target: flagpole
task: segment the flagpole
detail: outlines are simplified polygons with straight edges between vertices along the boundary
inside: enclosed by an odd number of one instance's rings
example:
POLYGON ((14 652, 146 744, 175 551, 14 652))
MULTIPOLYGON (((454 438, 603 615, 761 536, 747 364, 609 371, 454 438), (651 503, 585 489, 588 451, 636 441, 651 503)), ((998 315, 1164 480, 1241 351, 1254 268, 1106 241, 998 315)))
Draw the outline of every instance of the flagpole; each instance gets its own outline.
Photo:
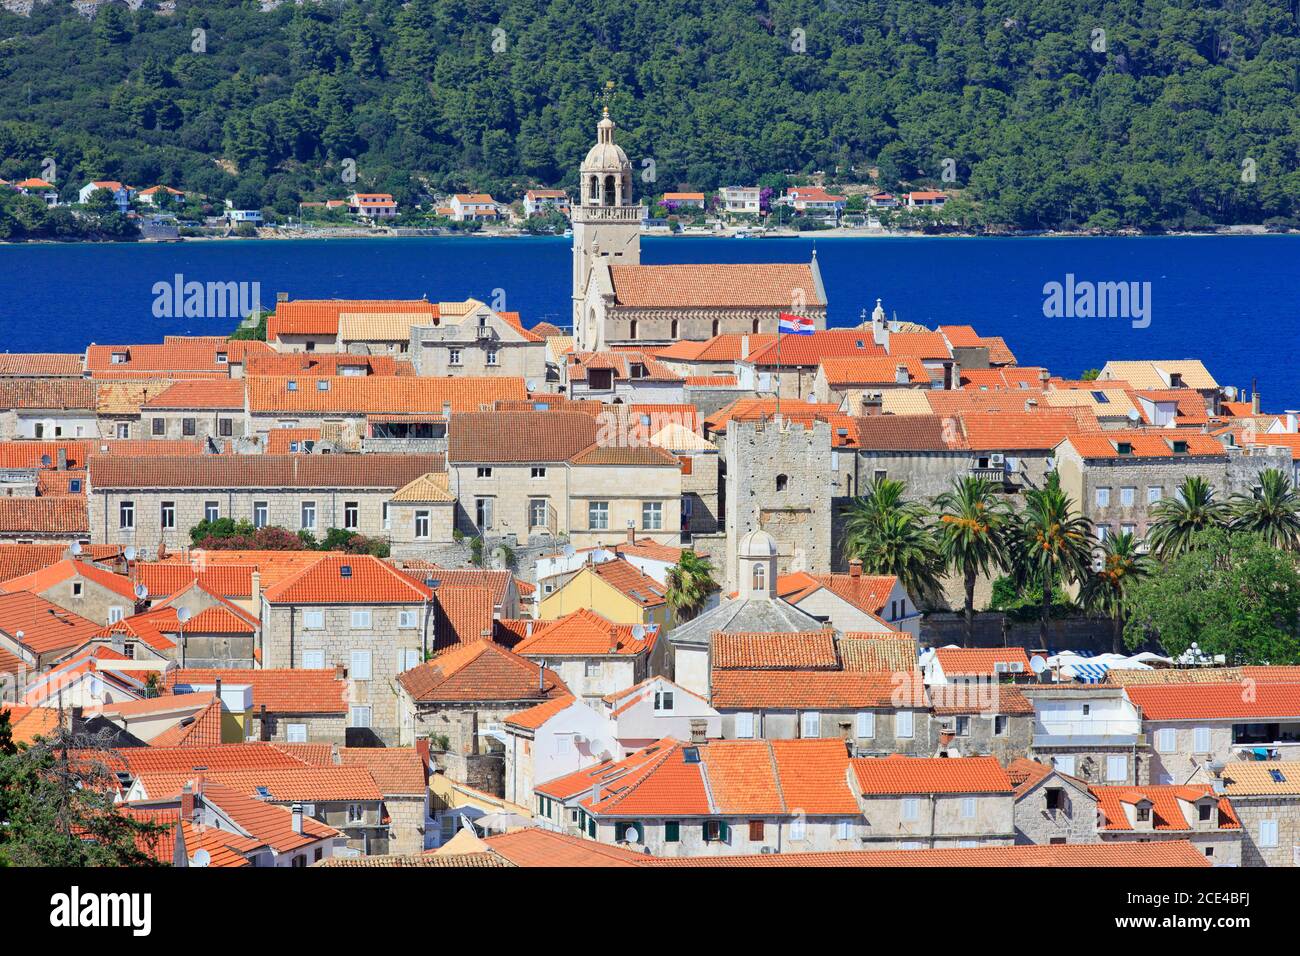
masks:
POLYGON ((777 361, 776 386, 776 401, 775 412, 778 417, 780 414, 780 385, 781 363, 781 339, 782 333, 781 328, 782 320, 779 314, 778 318, 777 361))

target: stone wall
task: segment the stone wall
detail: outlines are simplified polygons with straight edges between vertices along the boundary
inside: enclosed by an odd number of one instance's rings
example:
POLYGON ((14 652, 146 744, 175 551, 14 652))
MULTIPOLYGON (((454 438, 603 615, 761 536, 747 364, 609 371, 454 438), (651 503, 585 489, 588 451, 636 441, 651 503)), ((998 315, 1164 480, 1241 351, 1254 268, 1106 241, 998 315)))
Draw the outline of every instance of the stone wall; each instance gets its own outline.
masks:
POLYGON ((499 753, 487 754, 464 754, 434 751, 432 756, 437 767, 450 779, 482 792, 499 797, 504 797, 504 754, 499 753))
POLYGON ((1231 801, 1242 824, 1241 866, 1293 867, 1297 865, 1297 858, 1293 848, 1300 845, 1300 797, 1293 795, 1274 795, 1270 796, 1232 796, 1231 801), (1260 841, 1260 823, 1266 820, 1277 821, 1277 846, 1263 846, 1260 841))

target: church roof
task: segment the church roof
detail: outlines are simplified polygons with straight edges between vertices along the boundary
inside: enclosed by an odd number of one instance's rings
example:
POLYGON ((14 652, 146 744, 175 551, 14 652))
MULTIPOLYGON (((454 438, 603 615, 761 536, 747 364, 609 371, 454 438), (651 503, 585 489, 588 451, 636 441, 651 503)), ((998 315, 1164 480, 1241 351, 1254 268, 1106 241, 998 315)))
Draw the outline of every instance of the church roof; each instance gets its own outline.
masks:
POLYGON ((813 264, 753 263, 701 264, 667 265, 611 265, 609 269, 616 304, 627 307, 672 308, 696 307, 715 308, 776 308, 791 310, 793 301, 801 297, 807 307, 823 307, 826 303, 819 276, 813 264))
POLYGON ((823 631, 827 627, 825 623, 778 598, 770 600, 759 598, 750 600, 740 599, 725 601, 701 615, 673 629, 668 636, 673 644, 696 644, 707 647, 713 633, 803 633, 823 631))

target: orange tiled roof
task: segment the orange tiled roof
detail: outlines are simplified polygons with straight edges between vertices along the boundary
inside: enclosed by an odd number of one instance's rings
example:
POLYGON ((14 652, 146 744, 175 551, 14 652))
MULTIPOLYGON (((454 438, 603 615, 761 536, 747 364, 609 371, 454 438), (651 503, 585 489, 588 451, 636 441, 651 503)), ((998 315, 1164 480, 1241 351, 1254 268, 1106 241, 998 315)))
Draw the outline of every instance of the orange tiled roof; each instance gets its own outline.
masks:
POLYGON ((494 614, 497 601, 495 592, 486 586, 455 584, 443 579, 436 593, 439 612, 435 636, 435 646, 440 649, 454 645, 466 645, 486 638, 491 639, 494 631, 494 614))
POLYGON ((787 367, 814 367, 828 357, 886 357, 885 350, 874 342, 870 329, 830 329, 816 331, 810 335, 781 335, 778 342, 774 336, 770 343, 761 347, 752 347, 748 357, 738 360, 755 366, 776 367, 778 371, 787 367))
POLYGON ((800 633, 738 633, 716 632, 711 637, 711 665, 714 670, 838 670, 839 664, 833 629, 818 632, 800 633))
POLYGON ((778 596, 796 605, 818 589, 826 589, 851 605, 871 615, 883 614, 885 601, 898 583, 897 577, 890 575, 814 574, 803 572, 778 576, 776 588, 778 596))
POLYGON ((884 631, 880 632, 847 632, 838 643, 844 671, 913 671, 917 665, 917 644, 915 638, 905 631, 884 631))
POLYGON ((705 363, 732 363, 774 343, 777 335, 770 333, 742 334, 738 333, 723 333, 703 341, 680 340, 658 350, 657 356, 660 360, 705 363))
POLYGON ((1125 690, 1130 700, 1139 707, 1145 720, 1213 720, 1300 717, 1300 684, 1260 682, 1254 685, 1248 694, 1242 683, 1207 684, 1203 683, 1128 685, 1125 690))
POLYGON ((910 356, 920 360, 946 360, 952 358, 951 350, 943 335, 938 332, 896 332, 889 335, 887 347, 890 357, 910 356))
POLYGON ((940 647, 935 649, 935 655, 946 676, 967 675, 993 676, 996 672, 996 665, 1000 663, 1010 665, 1019 664, 1021 673, 1030 674, 1029 658, 1021 647, 989 648, 940 647))
POLYGON ((643 608, 657 607, 666 603, 665 586, 621 558, 590 565, 589 571, 643 608))
POLYGON ((162 372, 174 378, 188 378, 200 373, 216 376, 229 376, 229 363, 240 363, 249 354, 271 351, 266 342, 254 340, 230 340, 210 336, 202 337, 168 336, 162 344, 118 345, 90 345, 86 350, 85 369, 95 378, 110 377, 147 372, 152 374, 162 372), (125 361, 113 361, 114 355, 125 356, 125 361), (226 361, 219 361, 219 356, 225 354, 226 361))
POLYGON ((69 552, 64 544, 42 544, 22 545, 7 543, 0 543, 0 581, 9 580, 33 572, 63 559, 69 552))
POLYGON ((801 295, 809 307, 819 308, 824 306, 812 268, 806 264, 692 264, 688 265, 612 265, 610 271, 617 305, 631 307, 666 308, 694 307, 699 308, 763 307, 788 309, 796 296, 801 295))
POLYGON ((1175 458, 1172 442, 1186 442, 1186 456, 1226 457, 1227 452, 1217 439, 1207 435, 1163 429, 1157 432, 1126 429, 1064 436, 1084 459, 1153 458, 1175 458), (1122 455, 1117 446, 1121 443, 1127 443, 1131 448, 1131 453, 1122 455))
POLYGON ((239 379, 211 381, 199 379, 177 382, 158 395, 145 401, 142 407, 146 409, 199 409, 242 410, 244 406, 244 381, 239 379))
POLYGON ((534 628, 533 634, 515 647, 515 652, 521 655, 540 658, 637 655, 649 652, 654 646, 659 630, 658 625, 645 625, 643 636, 638 637, 633 633, 634 625, 614 624, 590 609, 580 608, 540 629, 534 628))
POLYGON ((350 414, 357 415, 389 413, 396 408, 406 413, 441 413, 446 404, 455 413, 478 411, 496 401, 526 399, 525 380, 515 377, 463 377, 447 378, 359 376, 300 376, 256 376, 248 378, 248 406, 251 413, 350 414), (322 389, 320 382, 325 382, 329 388, 322 389))
POLYGON ((930 686, 927 690, 934 714, 983 714, 990 713, 1031 715, 1034 711, 1033 705, 1024 695, 1019 686, 1006 683, 976 685, 960 682, 948 684, 930 686))
POLYGON ((331 300, 300 300, 277 302, 274 313, 267 318, 267 341, 273 341, 284 335, 316 335, 337 336, 340 315, 345 312, 410 312, 428 320, 428 324, 434 324, 439 315, 437 304, 422 300, 356 300, 335 299, 331 300))
POLYGON ((411 579, 381 560, 369 555, 325 554, 309 566, 263 591, 264 598, 271 604, 423 604, 432 593, 428 587, 411 579))
POLYGON ((899 693, 910 695, 914 708, 928 707, 918 674, 910 672, 875 672, 808 670, 714 670, 711 674, 711 703, 717 709, 740 710, 822 708, 832 710, 866 708, 892 708, 904 705, 899 693))
POLYGON ((962 868, 1061 867, 1120 869, 1136 867, 1207 867, 1211 864, 1202 851, 1186 840, 1164 840, 1146 843, 1126 841, 1095 844, 1026 845, 912 850, 876 850, 710 857, 647 858, 643 865, 677 867, 888 867, 952 869, 962 868))
POLYGON ((77 354, 61 353, 2 353, 0 357, 0 377, 18 376, 25 377, 81 377, 83 357, 77 354))
POLYGON ((682 382, 684 377, 645 351, 620 350, 595 352, 574 352, 569 354, 566 373, 570 382, 584 382, 588 380, 590 370, 612 370, 614 379, 629 382, 682 382), (632 365, 641 365, 640 374, 633 376, 632 365))
MULTIPOLYGON (((780 407, 780 413, 784 420, 806 427, 817 421, 824 421, 830 426, 832 447, 856 447, 858 443, 857 420, 839 411, 839 406, 832 403, 793 402, 787 399, 780 407)), ((773 418, 777 412, 776 398, 741 398, 727 405, 704 420, 706 433, 724 433, 730 421, 754 421, 773 418)))
POLYGON ((157 488, 168 489, 193 488, 371 488, 398 489, 424 473, 445 471, 443 455, 437 454, 334 455, 207 455, 190 459, 141 457, 134 459, 92 456, 89 463, 91 488, 95 490, 110 488, 157 488))
POLYGON ((1010 793, 1014 790, 1010 778, 994 757, 927 758, 892 755, 884 758, 855 758, 850 761, 860 792, 866 795, 953 793, 1010 793))
POLYGON ((0 594, 0 630, 17 641, 17 632, 23 631, 21 644, 36 654, 79 647, 91 638, 99 628, 98 624, 62 608, 29 591, 0 594))
POLYGON ((0 532, 17 533, 26 532, 78 536, 88 534, 88 518, 85 498, 81 496, 57 496, 53 497, 10 497, 0 498, 0 532))
POLYGON ((0 592, 28 591, 37 594, 74 577, 82 577, 103 587, 134 603, 135 597, 134 586, 128 578, 86 561, 66 559, 25 575, 0 582, 0 592))
MULTIPOLYGON (((257 769, 203 770, 205 787, 209 781, 243 794, 276 803, 299 802, 378 801, 384 798, 370 772, 361 766, 318 766, 301 765, 257 769), (267 796, 258 793, 263 787, 267 796)), ((193 772, 167 773, 146 772, 139 775, 145 790, 152 798, 178 793, 185 782, 193 777, 193 772)))
POLYGON ((831 388, 861 384, 896 384, 898 379, 898 370, 902 368, 906 383, 930 383, 929 373, 919 359, 911 356, 830 356, 822 359, 820 365, 824 376, 831 388))
POLYGON ((540 727, 553 716, 571 706, 577 700, 571 695, 566 694, 557 696, 511 715, 505 719, 505 724, 527 730, 535 730, 540 727))
POLYGON ((398 676, 397 680, 416 702, 529 701, 567 695, 569 690, 553 671, 544 668, 539 679, 539 665, 520 656, 491 641, 482 640, 449 649, 398 676))
POLYGON ((319 375, 328 377, 339 376, 343 369, 364 369, 369 376, 410 376, 416 374, 410 362, 387 355, 374 355, 342 353, 299 352, 271 353, 249 354, 245 364, 246 376, 294 376, 319 375))
POLYGON ((0 380, 0 409, 79 410, 94 411, 97 407, 97 384, 83 379, 63 378, 6 378, 0 380))
MULTIPOLYGON (((1194 822, 1189 819, 1181 804, 1185 802, 1192 803, 1214 793, 1212 787, 1206 784, 1190 785, 1179 786, 1167 785, 1125 786, 1090 786, 1090 791, 1097 799, 1097 809, 1104 819, 1103 831, 1134 831, 1124 808, 1125 804, 1135 805, 1144 801, 1150 803, 1153 829, 1160 831, 1191 831, 1195 829, 1194 822)), ((1241 824, 1228 798, 1222 797, 1216 800, 1217 828, 1221 830, 1239 830, 1241 824)))
POLYGON ((452 416, 448 432, 448 460, 457 463, 507 463, 530 462, 541 463, 566 461, 593 444, 599 431, 599 423, 592 416, 579 412, 561 411, 475 412, 452 416))
POLYGON ((302 767, 305 762, 268 743, 251 742, 215 745, 207 747, 170 747, 120 748, 104 758, 105 764, 134 776, 142 773, 190 775, 212 771, 234 771, 302 767))
POLYGON ((424 762, 414 747, 383 747, 365 748, 343 747, 338 749, 342 766, 362 768, 369 772, 379 789, 386 796, 423 796, 427 791, 427 782, 424 762))
POLYGON ((321 427, 312 428, 274 428, 267 431, 266 448, 266 454, 281 455, 295 453, 304 453, 304 443, 309 441, 318 443, 321 439, 321 427), (298 446, 298 452, 292 451, 290 446, 296 442, 298 446))
POLYGON ((347 712, 347 683, 333 667, 321 670, 299 669, 208 669, 192 668, 172 669, 166 675, 165 686, 174 693, 179 689, 199 687, 206 689, 220 679, 225 687, 251 685, 253 706, 255 710, 265 705, 270 714, 341 714, 347 712))

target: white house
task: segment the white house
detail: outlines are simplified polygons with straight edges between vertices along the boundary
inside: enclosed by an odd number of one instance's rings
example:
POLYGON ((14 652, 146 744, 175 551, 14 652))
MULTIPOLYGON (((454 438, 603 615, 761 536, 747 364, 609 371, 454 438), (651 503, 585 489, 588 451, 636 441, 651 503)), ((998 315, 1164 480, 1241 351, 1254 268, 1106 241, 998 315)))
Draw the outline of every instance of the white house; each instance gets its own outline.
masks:
POLYGON ((78 195, 78 203, 85 204, 94 193, 100 190, 107 190, 111 193, 119 211, 124 214, 129 211, 131 198, 134 194, 134 190, 118 181, 93 181, 80 188, 78 195))
POLYGON ((729 186, 719 189, 719 195, 725 212, 735 214, 747 214, 758 215, 761 210, 761 188, 757 186, 729 186))
POLYGON ((655 676, 623 691, 607 695, 602 701, 605 716, 614 723, 618 744, 622 749, 618 757, 627 756, 665 737, 689 741, 703 723, 703 737, 713 739, 722 737, 722 719, 720 713, 702 697, 661 676, 655 676))
POLYGON ((496 220, 499 216, 499 208, 495 200, 488 194, 455 194, 449 204, 452 220, 459 222, 482 220, 496 220))
POLYGON ((569 695, 537 705, 506 718, 502 726, 505 737, 504 796, 507 801, 523 805, 532 805, 534 785, 578 771, 606 759, 619 759, 624 755, 615 734, 615 722, 585 703, 569 695))
POLYGON ((1138 785, 1139 764, 1148 762, 1149 745, 1143 733, 1142 715, 1121 686, 1097 685, 1044 685, 1026 684, 1017 687, 1032 704, 1035 712, 1030 756, 1065 773, 1093 783, 1138 785))
POLYGON ((525 215, 530 217, 554 210, 568 217, 571 207, 569 197, 564 190, 554 189, 534 189, 526 191, 524 198, 524 205, 525 215))

